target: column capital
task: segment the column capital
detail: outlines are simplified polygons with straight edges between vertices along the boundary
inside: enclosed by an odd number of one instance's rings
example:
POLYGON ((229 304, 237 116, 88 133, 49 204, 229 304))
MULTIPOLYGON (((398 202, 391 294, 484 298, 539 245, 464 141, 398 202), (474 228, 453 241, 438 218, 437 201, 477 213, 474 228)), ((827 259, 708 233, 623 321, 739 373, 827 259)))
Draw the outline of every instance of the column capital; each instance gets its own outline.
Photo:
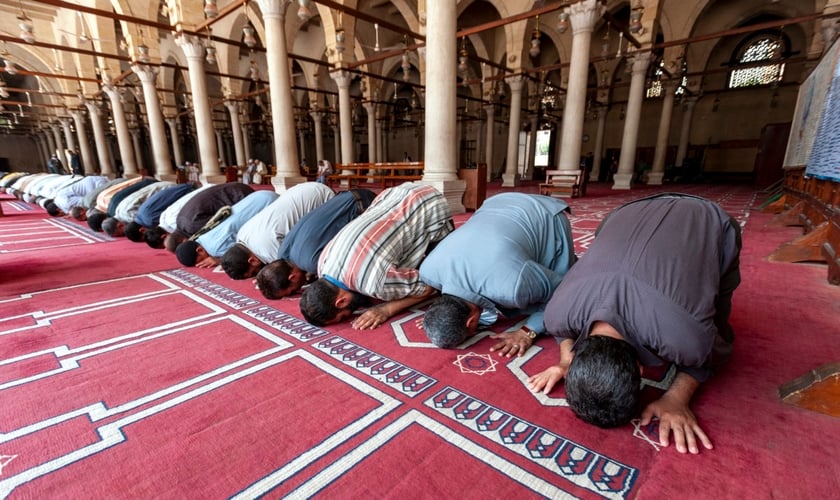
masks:
POLYGON ((510 87, 512 92, 521 92, 524 83, 524 79, 522 75, 514 75, 512 76, 505 77, 505 81, 510 87))
POLYGON ((640 73, 644 74, 645 73, 652 58, 652 53, 648 51, 637 53, 630 57, 628 62, 632 65, 632 70, 633 76, 640 73))
POLYGON ((367 102, 363 103, 363 106, 368 113, 372 113, 376 108, 375 109, 376 105, 374 102, 367 102))
POLYGON ((285 14, 288 6, 291 2, 291 0, 256 0, 264 17, 280 17, 281 19, 285 19, 285 14))
POLYGON ((70 118, 68 117, 60 117, 59 120, 60 121, 62 126, 65 127, 69 127, 70 123, 70 118))
POLYGON ((92 101, 84 100, 84 104, 88 111, 91 115, 95 114, 98 115, 102 112, 96 102, 92 101))
POLYGON ((196 59, 203 60, 205 56, 205 47, 202 39, 195 35, 192 35, 181 32, 175 35, 175 43, 180 47, 188 59, 196 59))
POLYGON ((312 111, 311 110, 310 115, 315 122, 319 122, 323 119, 324 115, 324 113, 320 111, 312 111))
POLYGON ((330 73, 330 77, 334 80, 340 89, 349 89, 350 83, 351 81, 350 72, 343 70, 338 70, 330 73))
POLYGON ((113 83, 104 83, 101 88, 108 96, 112 101, 119 100, 121 96, 118 89, 113 83))
POLYGON ((238 114, 240 108, 240 104, 238 101, 228 100, 224 102, 224 106, 228 109, 231 114, 238 114))
POLYGON ((154 66, 143 64, 134 63, 131 66, 132 71, 139 77, 142 83, 155 83, 158 73, 158 68, 154 66))
POLYGON ((580 33, 592 33, 597 22, 601 19, 606 8, 599 0, 585 0, 572 4, 569 8, 570 20, 574 36, 580 33))
POLYGON ((488 104, 483 106, 484 111, 485 111, 488 116, 489 117, 494 115, 495 111, 495 105, 491 104, 488 104))
POLYGON ((74 118, 79 120, 83 119, 84 115, 84 113, 82 109, 70 109, 69 111, 74 118))

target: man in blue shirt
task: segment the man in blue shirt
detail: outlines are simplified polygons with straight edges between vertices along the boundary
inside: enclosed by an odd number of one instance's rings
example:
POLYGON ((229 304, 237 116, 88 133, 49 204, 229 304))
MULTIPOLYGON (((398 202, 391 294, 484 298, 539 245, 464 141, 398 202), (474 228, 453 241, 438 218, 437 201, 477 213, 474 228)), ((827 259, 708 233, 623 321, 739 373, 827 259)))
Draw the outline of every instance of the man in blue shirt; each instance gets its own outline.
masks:
POLYGON ((317 264, 322 251, 332 238, 348 223, 360 215, 371 203, 377 195, 368 189, 355 189, 342 192, 307 214, 294 226, 286 236, 278 252, 278 259, 264 267, 257 275, 257 286, 267 299, 278 299, 295 293, 305 284, 317 279, 317 264))
POLYGON ((138 242, 143 241, 146 229, 154 227, 158 225, 160 214, 173 203, 185 195, 194 190, 194 186, 187 184, 177 184, 163 189, 154 193, 143 202, 138 209, 133 221, 129 222, 124 229, 125 235, 132 241, 138 242))
POLYGON ((423 320, 423 326, 431 341, 441 348, 455 348, 480 327, 492 325, 500 316, 531 315, 519 330, 490 336, 501 341, 490 349, 506 356, 523 355, 537 335, 544 332, 543 311, 552 294, 576 259, 574 252, 571 225, 565 214, 569 207, 564 201, 551 197, 518 193, 502 193, 488 199, 467 222, 441 241, 420 265, 420 277, 423 282, 441 291, 442 296, 433 302, 423 320))
POLYGON ((182 243, 176 248, 176 255, 180 263, 188 267, 210 268, 219 264, 221 256, 236 243, 236 237, 240 228, 249 220, 277 199, 279 195, 273 191, 261 190, 251 193, 231 207, 231 215, 225 219, 214 228, 182 243))

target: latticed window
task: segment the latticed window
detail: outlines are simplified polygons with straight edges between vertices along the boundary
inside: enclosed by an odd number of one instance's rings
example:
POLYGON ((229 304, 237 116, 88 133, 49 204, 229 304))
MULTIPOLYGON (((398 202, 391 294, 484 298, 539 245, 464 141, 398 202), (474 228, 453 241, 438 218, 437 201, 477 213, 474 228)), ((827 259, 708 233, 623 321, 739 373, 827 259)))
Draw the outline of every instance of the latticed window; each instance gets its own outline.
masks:
MULTIPOLYGON (((662 89, 661 78, 663 74, 662 66, 665 64, 661 63, 656 69, 654 73, 654 77, 647 86, 646 93, 646 98, 657 98, 662 96, 662 89)), ((683 74, 680 80, 680 84, 675 91, 675 95, 679 96, 683 94, 688 83, 687 77, 683 75, 687 72, 684 61, 681 70, 683 74)))
POLYGON ((746 66, 732 71, 729 82, 729 88, 738 88, 771 84, 782 80, 784 68, 784 63, 774 62, 780 59, 784 48, 782 39, 765 36, 752 42, 746 46, 738 59, 738 64, 746 66))

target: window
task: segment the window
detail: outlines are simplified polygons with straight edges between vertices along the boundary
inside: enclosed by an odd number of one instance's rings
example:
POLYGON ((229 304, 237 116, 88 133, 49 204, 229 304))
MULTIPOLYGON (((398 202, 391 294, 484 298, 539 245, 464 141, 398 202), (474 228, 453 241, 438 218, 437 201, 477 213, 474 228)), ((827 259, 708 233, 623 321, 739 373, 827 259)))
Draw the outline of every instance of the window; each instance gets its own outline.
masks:
POLYGON ((783 39, 779 36, 764 35, 758 38, 754 39, 743 47, 738 57, 736 64, 744 67, 734 69, 730 75, 729 88, 739 88, 766 85, 781 81, 783 76, 784 64, 779 61, 785 48, 783 39))
MULTIPOLYGON (((661 80, 663 73, 664 61, 662 61, 656 68, 653 74, 653 78, 647 86, 645 97, 648 98, 657 98, 662 96, 662 87, 661 80)), ((683 75, 680 79, 680 83, 675 91, 675 95, 678 96, 684 94, 688 81, 686 76, 687 66, 684 60, 681 64, 681 74, 683 75)))

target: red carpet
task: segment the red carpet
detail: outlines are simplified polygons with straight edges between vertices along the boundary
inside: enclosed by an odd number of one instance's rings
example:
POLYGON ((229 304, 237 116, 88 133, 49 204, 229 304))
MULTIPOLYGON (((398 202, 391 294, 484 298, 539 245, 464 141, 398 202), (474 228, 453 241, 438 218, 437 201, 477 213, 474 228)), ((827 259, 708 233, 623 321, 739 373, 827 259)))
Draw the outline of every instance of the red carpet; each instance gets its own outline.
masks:
MULTIPOLYGON (((733 319, 737 339, 734 359, 727 369, 707 385, 692 406, 716 447, 697 456, 680 455, 672 448, 660 449, 645 438, 656 429, 597 429, 574 418, 565 406, 562 388, 547 396, 530 394, 522 381, 556 360, 556 345, 549 339, 540 339, 525 358, 513 361, 488 354, 493 341, 481 335, 462 351, 432 349, 415 323, 419 310, 403 314, 376 331, 357 332, 344 325, 320 330, 299 319, 297 298, 266 302, 248 281, 234 282, 216 270, 179 269, 172 255, 123 240, 0 254, 0 497, 22 498, 183 497, 369 497, 736 498, 832 498, 840 486, 840 463, 834 458, 839 420, 780 403, 777 386, 822 364, 840 359, 840 289, 827 285, 824 266, 769 263, 764 258, 780 244, 800 234, 797 228, 767 228, 769 216, 748 211, 758 200, 752 191, 737 186, 678 186, 685 191, 715 199, 745 224, 741 287, 735 293, 733 319)), ((576 246, 583 253, 599 220, 618 203, 656 190, 648 188, 619 193, 594 185, 586 198, 571 200, 576 246)), ((11 218, 0 220, 0 229, 7 228, 11 218)), ((500 332, 515 323, 494 326, 500 332)))

